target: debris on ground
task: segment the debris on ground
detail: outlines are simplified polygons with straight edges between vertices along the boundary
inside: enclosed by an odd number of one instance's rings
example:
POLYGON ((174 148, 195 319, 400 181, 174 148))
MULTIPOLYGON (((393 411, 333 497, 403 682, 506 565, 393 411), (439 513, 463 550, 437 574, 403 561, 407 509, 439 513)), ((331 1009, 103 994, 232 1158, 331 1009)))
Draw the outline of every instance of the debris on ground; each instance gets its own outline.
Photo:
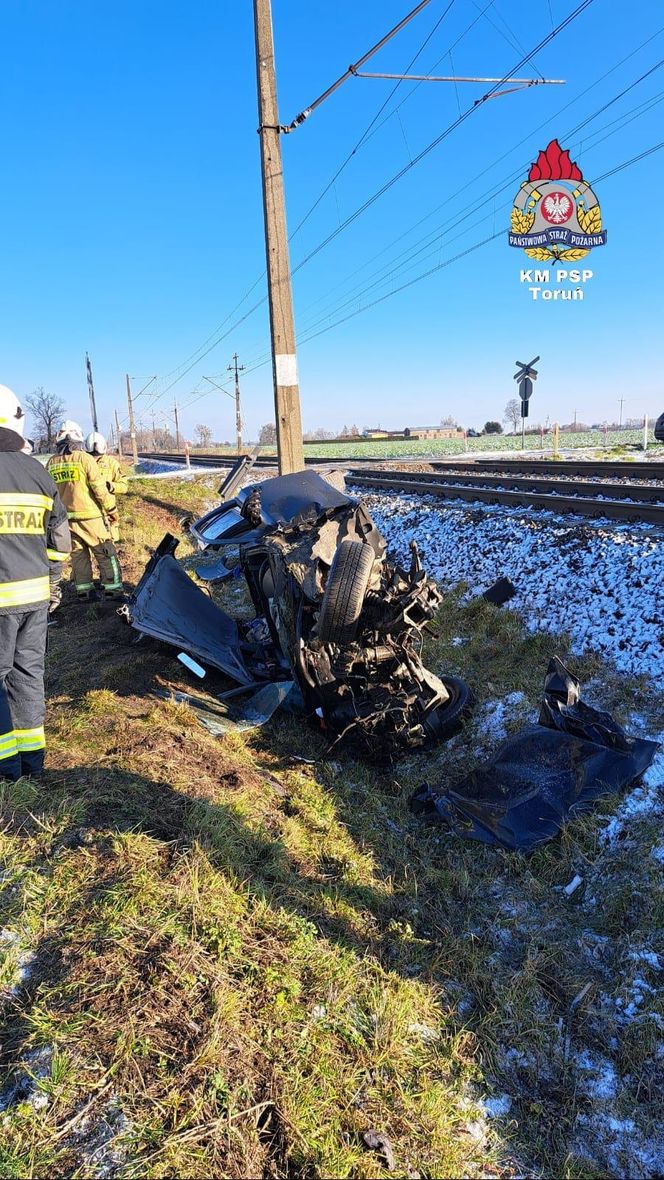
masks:
POLYGON ((388 1171, 394 1171, 396 1168, 396 1162, 392 1146, 388 1136, 371 1128, 363 1133, 362 1138, 365 1145, 371 1150, 377 1153, 382 1159, 384 1165, 388 1171))
POLYGON ((160 690, 155 694, 163 698, 185 704, 192 710, 199 721, 215 736, 221 736, 234 731, 238 733, 263 726, 285 702, 295 688, 294 681, 283 681, 265 685, 252 695, 243 707, 224 705, 215 706, 209 700, 195 697, 188 693, 160 690))
POLYGON ((582 702, 579 682, 555 656, 549 665, 538 724, 529 726, 504 742, 492 759, 455 786, 438 794, 426 783, 411 796, 411 807, 415 814, 440 817, 455 835, 514 850, 527 851, 555 836, 568 819, 590 809, 599 797, 614 794, 641 777, 657 756, 658 743, 642 738, 630 738, 610 715, 582 702))
POLYGON ((135 630, 176 646, 195 663, 188 666, 199 675, 196 665, 210 665, 241 683, 297 681, 306 715, 336 741, 351 740, 374 759, 388 761, 404 749, 424 747, 453 734, 471 706, 470 692, 462 680, 439 677, 425 667, 420 656, 421 635, 443 599, 439 590, 423 570, 416 544, 411 547, 409 569, 387 562, 383 539, 365 508, 314 471, 305 471, 245 486, 238 494, 190 525, 190 535, 204 549, 239 548, 239 562, 256 614, 252 621, 236 621, 199 588, 175 560, 176 539, 168 533, 152 557, 124 613, 135 630))
POLYGON ((495 583, 484 591, 482 596, 485 601, 497 606, 501 606, 515 597, 518 591, 516 587, 510 579, 506 577, 500 577, 495 583))

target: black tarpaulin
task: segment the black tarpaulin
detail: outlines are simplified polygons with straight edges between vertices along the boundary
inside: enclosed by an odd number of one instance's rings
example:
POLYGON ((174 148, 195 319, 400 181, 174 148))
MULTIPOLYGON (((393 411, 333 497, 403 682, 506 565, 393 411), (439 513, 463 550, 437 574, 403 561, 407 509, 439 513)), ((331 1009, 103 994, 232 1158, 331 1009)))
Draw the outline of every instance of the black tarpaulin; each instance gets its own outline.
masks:
POLYGON ((590 809, 598 798, 616 793, 640 777, 653 761, 659 745, 654 741, 628 737, 611 715, 593 708, 579 700, 579 684, 556 658, 549 665, 539 722, 506 741, 491 759, 454 788, 438 794, 426 783, 411 798, 411 808, 418 814, 440 817, 456 835, 511 849, 527 851, 555 836, 568 819, 590 809))

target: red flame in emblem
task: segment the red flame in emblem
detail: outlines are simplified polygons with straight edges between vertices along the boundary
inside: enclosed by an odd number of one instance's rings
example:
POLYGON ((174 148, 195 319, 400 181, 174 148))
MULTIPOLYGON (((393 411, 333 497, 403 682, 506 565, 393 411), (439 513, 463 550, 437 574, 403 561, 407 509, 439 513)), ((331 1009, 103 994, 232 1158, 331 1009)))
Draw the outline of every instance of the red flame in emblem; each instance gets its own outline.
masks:
POLYGON ((562 179, 579 181, 583 180, 582 173, 576 164, 570 160, 569 151, 562 151, 557 139, 553 139, 549 144, 546 151, 540 151, 536 162, 532 165, 527 180, 537 182, 543 180, 557 180, 562 179))

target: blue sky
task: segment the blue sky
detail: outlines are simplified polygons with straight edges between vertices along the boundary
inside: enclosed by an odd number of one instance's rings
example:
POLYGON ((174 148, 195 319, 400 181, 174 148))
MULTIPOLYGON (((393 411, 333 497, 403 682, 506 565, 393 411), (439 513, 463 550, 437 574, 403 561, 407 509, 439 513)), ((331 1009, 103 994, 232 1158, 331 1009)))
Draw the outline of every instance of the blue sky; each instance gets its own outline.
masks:
MULTIPOLYGON (((115 407, 125 414, 124 373, 130 371, 138 390, 152 374, 159 378, 137 404, 146 424, 179 402, 187 436, 198 422, 210 423, 218 439, 233 435, 233 402, 202 382, 203 374, 219 379, 236 350, 247 367, 242 389, 248 435, 273 416, 266 304, 233 326, 264 294, 264 264, 251 1, 99 0, 4 0, 0 14, 3 184, 0 380, 24 395, 40 384, 64 397, 70 414, 88 420, 83 354, 91 353, 104 430, 115 407), (225 332, 225 338, 185 374, 183 361, 225 332), (234 317, 225 320, 255 283, 234 317)), ((450 413, 469 426, 498 416, 514 392, 513 361, 542 355, 531 409, 535 419, 613 419, 623 396, 625 416, 664 410, 660 278, 663 231, 658 198, 664 179, 664 150, 596 186, 609 243, 584 262, 595 271, 582 303, 534 304, 518 276, 526 258, 502 237, 315 338, 306 337, 507 226, 514 195, 538 151, 557 135, 590 181, 662 140, 664 67, 632 85, 664 57, 664 13, 658 0, 632 6, 597 0, 520 73, 567 79, 567 85, 536 88, 487 102, 293 277, 304 427, 425 424, 450 413), (484 200, 483 208, 454 227, 454 223, 484 200)), ((295 265, 480 96, 485 87, 403 83, 385 109, 399 112, 381 121, 291 242, 295 265)), ((411 0, 321 1, 273 0, 281 117, 288 122, 408 10, 411 0)), ((576 0, 455 0, 413 67, 413 71, 503 76, 576 6, 576 0)), ((353 78, 283 143, 289 226, 294 230, 370 123, 395 84, 353 78)), ((435 0, 365 68, 387 72, 404 71, 450 2, 435 0)))

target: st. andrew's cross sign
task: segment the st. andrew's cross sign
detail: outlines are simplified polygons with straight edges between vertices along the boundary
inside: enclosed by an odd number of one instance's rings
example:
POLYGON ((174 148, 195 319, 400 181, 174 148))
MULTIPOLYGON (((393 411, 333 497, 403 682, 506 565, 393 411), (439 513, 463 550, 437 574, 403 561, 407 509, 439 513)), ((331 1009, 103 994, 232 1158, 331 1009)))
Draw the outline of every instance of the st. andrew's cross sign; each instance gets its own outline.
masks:
POLYGON ((531 362, 525 364, 517 360, 518 371, 514 376, 514 380, 518 383, 521 402, 521 414, 523 420, 528 416, 529 412, 528 407, 533 388, 533 382, 537 377, 537 371, 533 366, 539 361, 540 357, 536 356, 531 362))

